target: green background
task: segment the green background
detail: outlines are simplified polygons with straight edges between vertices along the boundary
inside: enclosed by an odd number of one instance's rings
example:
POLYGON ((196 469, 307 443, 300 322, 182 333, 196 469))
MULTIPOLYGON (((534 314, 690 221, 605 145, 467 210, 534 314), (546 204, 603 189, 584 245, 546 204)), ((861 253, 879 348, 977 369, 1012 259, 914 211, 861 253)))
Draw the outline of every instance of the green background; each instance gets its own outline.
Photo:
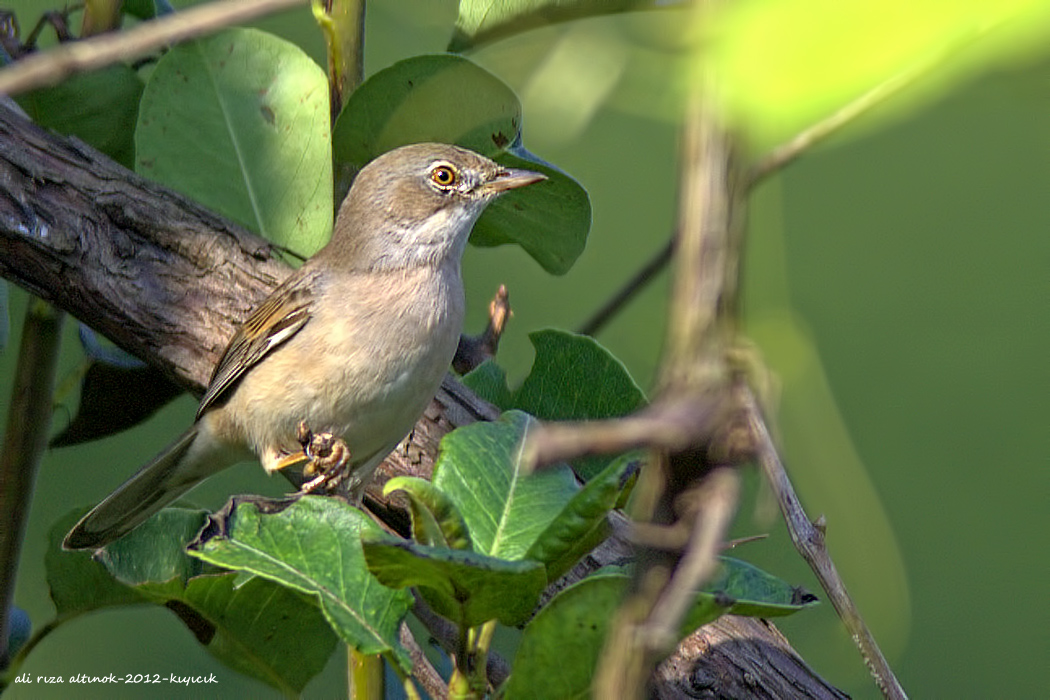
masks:
MULTIPOLYGON (((830 550, 909 694, 916 698, 1044 698, 1050 696, 1046 667, 1050 606, 1044 593, 1048 548, 1050 335, 1050 64, 1021 66, 973 80, 923 111, 898 116, 890 123, 860 125, 762 185, 752 202, 746 285, 747 331, 778 376, 779 420, 789 470, 811 515, 827 515, 830 550)), ((488 299, 501 282, 508 285, 515 314, 499 355, 514 379, 524 376, 532 357, 526 333, 546 325, 574 329, 667 239, 673 227, 678 126, 658 97, 673 90, 652 70, 667 20, 659 12, 552 27, 483 50, 472 57, 509 82, 524 100, 526 147, 575 176, 591 194, 595 218, 587 250, 569 275, 552 279, 519 249, 470 249, 464 261, 471 332, 482 328, 488 299)), ((172 613, 144 608, 97 613, 64 626, 37 648, 23 670, 31 675, 216 674, 219 684, 192 686, 12 686, 7 697, 230 697, 276 693, 213 662, 172 613)), ((49 525, 62 513, 97 501, 190 422, 195 403, 185 396, 142 428, 84 447, 49 451, 41 468, 19 575, 17 601, 39 625, 52 615, 43 574, 43 546, 49 525)), ((370 74, 405 56, 444 50, 454 16, 453 2, 376 3, 369 6, 366 69, 370 74)), ((815 669, 856 698, 878 696, 829 604, 777 623, 815 669)), ((626 363, 643 386, 650 385, 659 357, 669 276, 665 273, 598 337, 626 363)), ((748 469, 749 490, 733 534, 770 533, 770 538, 733 553, 818 593, 820 588, 793 549, 757 476, 748 469)), ((210 480, 193 498, 214 507, 234 490, 279 494, 284 484, 246 465, 210 480)), ((301 43, 321 62, 322 47, 306 8, 258 23, 301 43)), ((0 359, 0 398, 9 395, 25 295, 11 293, 12 336, 0 359)), ((336 655, 305 696, 330 698, 344 692, 343 660, 336 655)), ((79 361, 74 325, 67 322, 63 372, 79 361)), ((56 429, 67 421, 71 404, 56 409, 56 429)))

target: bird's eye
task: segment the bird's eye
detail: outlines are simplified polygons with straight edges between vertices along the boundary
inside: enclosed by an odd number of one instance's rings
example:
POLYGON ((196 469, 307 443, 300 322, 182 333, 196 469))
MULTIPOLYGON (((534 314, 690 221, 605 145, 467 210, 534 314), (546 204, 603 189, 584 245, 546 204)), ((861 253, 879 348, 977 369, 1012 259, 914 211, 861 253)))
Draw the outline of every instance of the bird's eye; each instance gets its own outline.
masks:
POLYGON ((447 165, 442 165, 435 168, 431 171, 430 177, 433 182, 439 186, 445 188, 453 186, 458 180, 456 171, 451 167, 447 165))

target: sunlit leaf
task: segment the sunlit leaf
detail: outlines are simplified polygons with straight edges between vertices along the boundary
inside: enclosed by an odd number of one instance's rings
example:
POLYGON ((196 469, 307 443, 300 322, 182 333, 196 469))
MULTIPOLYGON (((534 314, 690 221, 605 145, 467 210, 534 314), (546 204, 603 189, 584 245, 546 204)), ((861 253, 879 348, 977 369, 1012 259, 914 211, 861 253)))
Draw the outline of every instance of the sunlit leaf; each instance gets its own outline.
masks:
POLYGON ((654 0, 460 0, 454 34, 448 46, 448 51, 459 52, 521 32, 554 23, 595 16, 637 10, 654 9, 676 3, 672 2, 661 3, 654 0))
POLYGON ((72 513, 58 522, 50 534, 51 545, 45 559, 49 584, 60 622, 107 607, 149 604, 165 606, 180 618, 207 651, 231 668, 260 680, 289 695, 299 694, 310 679, 321 671, 336 646, 336 638, 318 607, 306 596, 260 577, 241 582, 236 573, 218 571, 185 554, 185 545, 196 536, 204 522, 203 512, 168 507, 123 538, 107 546, 95 558, 88 552, 61 551, 59 542, 81 513, 72 513))
POLYGON ((290 504, 236 499, 217 517, 217 528, 205 531, 189 552, 205 561, 226 568, 249 572, 315 598, 329 623, 345 642, 364 654, 390 653, 407 672, 412 665, 399 643, 398 629, 412 601, 408 593, 383 587, 367 569, 361 547, 361 533, 376 534, 380 531, 377 525, 360 511, 343 502, 321 497, 305 497, 290 504))
POLYGON ((182 192, 265 237, 306 256, 315 252, 330 235, 333 215, 328 90, 324 73, 298 46, 258 30, 232 29, 175 47, 159 61, 146 86, 135 134, 137 172, 182 192))
POLYGON ((463 515, 477 552, 510 560, 522 559, 539 536, 579 490, 572 473, 564 465, 529 473, 522 461, 522 445, 534 421, 524 413, 512 411, 503 415, 498 422, 472 424, 454 431, 442 440, 440 455, 434 469, 433 484, 445 492, 463 515))
POLYGON ((834 0, 757 0, 725 4, 709 36, 697 52, 697 67, 713 60, 731 114, 743 123, 760 143, 781 140, 894 77, 910 74, 917 78, 914 87, 894 96, 886 115, 921 103, 995 63, 1026 57, 1044 50, 1050 40, 1050 4, 1036 0, 1007 0, 989 3, 980 0, 872 1, 841 3, 834 0))

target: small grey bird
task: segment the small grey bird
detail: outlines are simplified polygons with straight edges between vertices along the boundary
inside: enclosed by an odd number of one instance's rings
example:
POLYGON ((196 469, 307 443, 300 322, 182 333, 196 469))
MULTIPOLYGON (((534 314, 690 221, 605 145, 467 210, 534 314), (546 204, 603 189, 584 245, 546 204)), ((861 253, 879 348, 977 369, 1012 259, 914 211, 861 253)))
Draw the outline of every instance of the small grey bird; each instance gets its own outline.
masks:
POLYGON ((66 549, 99 548, 127 533, 209 476, 256 454, 268 473, 281 468, 301 450, 299 425, 343 439, 349 452, 352 487, 358 489, 414 425, 435 393, 456 351, 465 309, 459 262, 472 227, 488 203, 504 192, 546 179, 541 173, 504 167, 469 150, 443 144, 427 143, 401 147, 374 160, 359 173, 340 209, 330 242, 265 299, 236 332, 217 365, 191 428, 81 519, 62 542, 66 549))

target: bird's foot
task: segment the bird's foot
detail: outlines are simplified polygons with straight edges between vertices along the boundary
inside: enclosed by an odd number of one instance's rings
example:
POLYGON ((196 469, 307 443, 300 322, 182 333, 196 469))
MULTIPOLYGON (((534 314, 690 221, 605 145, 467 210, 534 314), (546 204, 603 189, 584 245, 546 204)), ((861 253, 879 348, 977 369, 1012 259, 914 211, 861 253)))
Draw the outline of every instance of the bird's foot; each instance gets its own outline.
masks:
POLYGON ((303 484, 300 490, 303 493, 311 493, 323 486, 325 490, 334 490, 351 474, 349 469, 351 453, 345 441, 341 438, 330 433, 313 433, 307 426, 305 421, 301 421, 298 427, 297 437, 303 449, 303 453, 309 460, 303 469, 303 475, 315 477, 303 484))

